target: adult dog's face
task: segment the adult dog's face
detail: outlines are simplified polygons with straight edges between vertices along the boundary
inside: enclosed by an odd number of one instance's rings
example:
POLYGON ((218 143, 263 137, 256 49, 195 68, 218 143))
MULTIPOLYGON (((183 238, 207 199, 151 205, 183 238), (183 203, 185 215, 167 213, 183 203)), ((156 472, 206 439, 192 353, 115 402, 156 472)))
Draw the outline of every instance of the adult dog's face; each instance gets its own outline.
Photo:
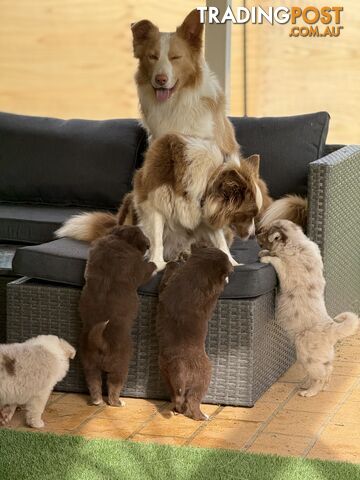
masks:
POLYGON ((201 55, 203 26, 200 22, 200 12, 194 9, 185 19, 181 26, 177 28, 176 32, 170 33, 160 32, 157 26, 148 20, 144 20, 134 23, 131 27, 133 35, 133 47, 134 55, 139 61, 136 79, 139 85, 149 84, 153 90, 154 98, 159 102, 164 102, 168 100, 182 88, 195 84, 199 79, 201 75, 200 61, 201 55))
POLYGON ((214 228, 223 228, 229 225, 242 239, 246 239, 255 234, 255 218, 259 213, 263 202, 261 191, 257 183, 259 176, 259 155, 253 155, 247 159, 241 160, 241 165, 231 164, 226 164, 218 169, 210 180, 206 193, 204 203, 204 215, 208 224, 214 228))
POLYGON ((272 253, 277 253, 283 250, 290 242, 293 247, 301 243, 305 236, 301 228, 294 223, 288 220, 276 220, 267 227, 262 229, 257 238, 259 245, 264 249, 268 250, 272 253))

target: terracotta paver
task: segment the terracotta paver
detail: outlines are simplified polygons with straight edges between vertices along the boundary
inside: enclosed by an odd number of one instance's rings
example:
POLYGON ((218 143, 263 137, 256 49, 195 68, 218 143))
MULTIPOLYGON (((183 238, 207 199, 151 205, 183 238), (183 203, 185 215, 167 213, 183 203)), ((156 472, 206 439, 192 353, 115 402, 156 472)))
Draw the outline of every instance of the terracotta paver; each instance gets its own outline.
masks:
POLYGON ((259 428, 261 424, 260 422, 254 422, 234 420, 220 419, 215 418, 199 434, 194 437, 190 443, 192 445, 207 447, 230 449, 242 449, 259 428))
POLYGON ((302 456, 311 443, 313 438, 309 437, 297 437, 292 435, 288 435, 273 433, 261 433, 248 450, 250 452, 274 454, 284 456, 302 456))

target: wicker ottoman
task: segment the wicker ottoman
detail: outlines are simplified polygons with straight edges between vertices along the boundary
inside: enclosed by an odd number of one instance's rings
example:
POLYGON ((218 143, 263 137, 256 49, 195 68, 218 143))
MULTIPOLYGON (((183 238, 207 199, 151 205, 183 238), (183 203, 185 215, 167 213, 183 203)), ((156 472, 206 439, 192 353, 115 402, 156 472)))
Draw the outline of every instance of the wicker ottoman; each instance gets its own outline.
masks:
POLYGON ((7 284, 17 278, 12 272, 12 260, 15 254, 17 246, 13 245, 4 244, 0 246, 0 343, 5 343, 6 339, 6 288, 7 284))
MULTIPOLYGON (((213 365, 212 381, 205 402, 228 405, 253 406, 255 402, 288 368, 294 362, 294 351, 283 332, 274 320, 274 291, 252 299, 233 300, 221 299, 210 322, 206 348, 213 365)), ((18 342, 42 333, 58 334, 76 346, 81 327, 78 311, 78 305, 81 289, 22 278, 8 284, 8 304, 7 337, 8 342, 18 342)), ((133 329, 134 351, 124 396, 148 398, 169 398, 159 373, 158 362, 158 348, 155 330, 155 322, 157 297, 142 294, 140 311, 133 329)), ((61 391, 80 392, 87 391, 78 357, 72 364, 69 374, 56 388, 61 391)))

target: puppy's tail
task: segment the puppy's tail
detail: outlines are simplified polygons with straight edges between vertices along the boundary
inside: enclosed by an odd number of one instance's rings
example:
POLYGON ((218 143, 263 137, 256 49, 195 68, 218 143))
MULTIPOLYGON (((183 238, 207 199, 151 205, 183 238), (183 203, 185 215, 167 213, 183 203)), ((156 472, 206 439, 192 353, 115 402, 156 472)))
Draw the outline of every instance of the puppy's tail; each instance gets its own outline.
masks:
POLYGON ((298 195, 289 195, 274 201, 265 211, 260 220, 260 228, 266 227, 276 220, 285 219, 293 222, 300 226, 305 230, 307 225, 308 207, 308 203, 307 199, 298 195))
POLYGON ((135 210, 134 203, 134 196, 133 192, 128 192, 124 197, 121 205, 118 211, 117 216, 117 221, 119 225, 138 225, 138 218, 135 210))
POLYGON ((55 233, 57 238, 63 237, 67 237, 88 242, 92 242, 97 239, 106 235, 112 228, 116 226, 116 216, 109 212, 93 212, 89 213, 85 213, 73 216, 62 225, 55 233))
POLYGON ((109 322, 109 320, 106 321, 97 323, 90 331, 88 335, 88 343, 89 347, 95 350, 97 349, 102 351, 105 350, 106 346, 106 342, 104 338, 104 333, 107 326, 109 322))
POLYGON ((359 327, 360 320, 358 316, 354 313, 350 312, 344 312, 334 317, 334 322, 332 326, 332 332, 334 336, 334 340, 337 341, 341 339, 345 338, 356 333, 359 327))

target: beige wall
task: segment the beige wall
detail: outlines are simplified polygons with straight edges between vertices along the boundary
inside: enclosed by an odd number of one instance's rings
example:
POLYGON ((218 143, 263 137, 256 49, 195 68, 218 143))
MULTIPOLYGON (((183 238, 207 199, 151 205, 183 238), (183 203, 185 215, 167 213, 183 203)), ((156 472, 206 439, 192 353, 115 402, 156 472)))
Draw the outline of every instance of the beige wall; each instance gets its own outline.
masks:
MULTIPOLYGON (((130 23, 143 18, 150 18, 164 30, 172 30, 192 8, 204 3, 194 0, 170 0, 163 3, 153 0, 11 0, 0 0, 0 110, 22 113, 64 117, 103 118, 137 116, 137 99, 133 79, 135 64, 131 50, 130 23)), ((360 106, 360 12, 355 0, 345 0, 344 5, 344 30, 339 38, 292 38, 288 36, 289 26, 246 25, 247 44, 244 50, 242 25, 234 25, 232 29, 232 65, 230 114, 244 115, 246 103, 248 115, 287 115, 328 109, 332 116, 329 140, 333 142, 360 143, 360 123, 357 116, 360 106), (247 99, 244 98, 244 81, 246 77, 247 99), (244 73, 244 55, 246 55, 247 71, 244 73)), ((262 0, 261 6, 289 4, 288 0, 262 0)), ((298 0, 297 5, 322 5, 324 1, 316 0, 309 2, 298 0)), ((233 5, 242 4, 241 0, 234 1, 233 5)), ((251 0, 246 1, 247 6, 251 6, 251 0)))
POLYGON ((196 0, 173 0, 163 5, 155 0, 0 0, 0 110, 21 113, 65 117, 92 118, 131 117, 138 116, 137 99, 133 78, 136 64, 132 56, 130 24, 144 18, 149 18, 165 31, 175 29, 188 12, 203 3, 196 0))
MULTIPOLYGON (((360 121, 358 117, 360 106, 360 6, 358 0, 348 0, 341 2, 330 2, 330 5, 344 6, 343 21, 344 30, 338 38, 289 38, 290 25, 246 25, 246 50, 247 114, 254 116, 267 116, 288 115, 325 110, 331 114, 330 130, 328 141, 334 143, 360 143, 360 121)), ((244 104, 243 91, 239 90, 237 80, 240 69, 233 64, 231 110, 238 114, 244 113, 244 104)), ((259 4, 263 7, 284 5, 321 6, 329 4, 321 0, 299 0, 292 2, 281 0, 265 0, 259 1, 247 0, 246 7, 259 4)), ((242 40, 243 26, 233 25, 232 54, 239 55, 237 51, 243 45, 242 40)), ((241 1, 233 1, 234 6, 243 5, 241 1)))

